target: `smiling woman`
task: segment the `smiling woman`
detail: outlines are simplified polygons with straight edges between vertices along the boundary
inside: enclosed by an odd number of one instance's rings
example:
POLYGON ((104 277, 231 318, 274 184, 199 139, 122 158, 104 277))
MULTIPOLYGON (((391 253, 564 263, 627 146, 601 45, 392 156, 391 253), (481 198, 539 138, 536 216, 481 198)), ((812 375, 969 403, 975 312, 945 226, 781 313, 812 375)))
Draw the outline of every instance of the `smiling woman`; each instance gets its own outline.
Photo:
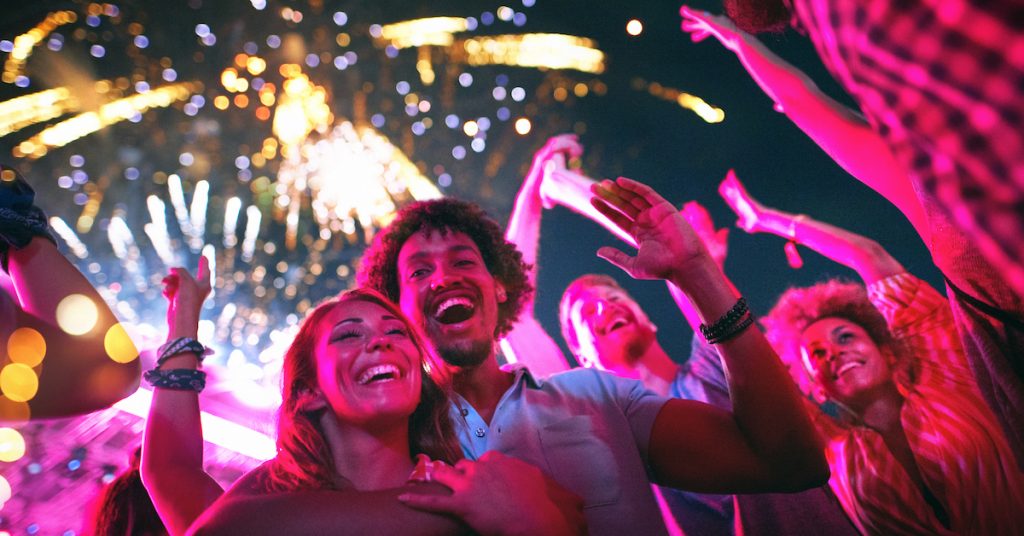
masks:
POLYGON ((868 286, 833 279, 810 287, 788 289, 764 321, 770 338, 798 382, 819 402, 831 402, 840 408, 838 420, 815 410, 818 427, 829 439, 826 454, 833 473, 830 484, 847 514, 862 533, 992 534, 1013 532, 1019 524, 1014 515, 1024 497, 1024 477, 1006 462, 1014 457, 992 413, 983 401, 957 337, 949 304, 937 291, 909 273, 874 241, 803 215, 793 215, 765 207, 752 198, 734 176, 722 184, 722 192, 747 231, 783 235, 856 270, 868 286))

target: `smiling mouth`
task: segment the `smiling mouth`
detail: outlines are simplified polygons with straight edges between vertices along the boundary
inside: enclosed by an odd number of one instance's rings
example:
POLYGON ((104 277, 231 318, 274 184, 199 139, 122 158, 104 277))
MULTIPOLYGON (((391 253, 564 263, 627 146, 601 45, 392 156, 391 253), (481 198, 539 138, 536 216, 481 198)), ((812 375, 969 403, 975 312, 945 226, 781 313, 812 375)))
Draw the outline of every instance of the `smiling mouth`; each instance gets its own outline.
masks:
POLYGON ((852 361, 847 363, 846 363, 838 369, 835 375, 837 377, 841 376, 848 371, 855 368, 862 366, 863 364, 857 361, 852 361))
POLYGON ((435 320, 445 325, 456 324, 465 321, 472 317, 475 310, 475 306, 471 300, 465 297, 453 297, 445 300, 437 307, 433 316, 435 320))
POLYGON ((360 385, 366 385, 374 383, 379 383, 397 380, 401 378, 401 372, 398 367, 392 364, 383 364, 369 367, 358 377, 357 382, 360 385))

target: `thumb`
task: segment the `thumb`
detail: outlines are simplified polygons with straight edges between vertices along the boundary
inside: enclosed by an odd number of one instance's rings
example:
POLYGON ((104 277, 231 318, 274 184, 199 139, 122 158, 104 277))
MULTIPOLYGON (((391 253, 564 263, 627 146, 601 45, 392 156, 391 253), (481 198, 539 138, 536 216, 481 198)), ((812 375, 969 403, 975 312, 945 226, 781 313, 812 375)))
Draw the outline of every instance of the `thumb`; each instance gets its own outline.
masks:
POLYGON ((633 277, 633 269, 634 259, 627 254, 613 247, 606 246, 600 248, 597 252, 597 256, 606 260, 633 277))

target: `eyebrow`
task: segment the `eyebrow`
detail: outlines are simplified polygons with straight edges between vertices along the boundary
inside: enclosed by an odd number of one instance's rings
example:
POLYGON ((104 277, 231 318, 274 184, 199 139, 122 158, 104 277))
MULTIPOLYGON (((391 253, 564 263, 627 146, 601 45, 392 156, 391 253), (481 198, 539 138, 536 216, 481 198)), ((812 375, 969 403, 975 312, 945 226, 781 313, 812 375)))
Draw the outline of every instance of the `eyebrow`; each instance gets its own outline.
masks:
MULTIPOLYGON (((334 327, 349 323, 364 323, 363 318, 359 317, 349 317, 351 318, 346 318, 336 323, 334 327)), ((399 318, 391 314, 386 314, 381 317, 382 321, 400 320, 399 318)))
MULTIPOLYGON (((469 245, 455 245, 446 249, 443 253, 457 253, 465 251, 469 251, 472 253, 476 253, 480 255, 474 247, 469 245)), ((412 261, 431 256, 431 252, 423 251, 410 255, 407 259, 408 261, 412 261)))

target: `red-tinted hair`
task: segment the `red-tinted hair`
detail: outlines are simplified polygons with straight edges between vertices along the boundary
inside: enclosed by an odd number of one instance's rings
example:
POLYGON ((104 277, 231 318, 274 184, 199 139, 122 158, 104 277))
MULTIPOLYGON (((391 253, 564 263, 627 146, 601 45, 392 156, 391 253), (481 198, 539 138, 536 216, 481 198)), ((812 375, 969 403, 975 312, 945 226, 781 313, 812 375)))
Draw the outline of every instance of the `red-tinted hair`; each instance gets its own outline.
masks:
POLYGON ((300 402, 304 394, 318 386, 315 353, 321 321, 335 308, 354 301, 363 301, 378 305, 403 322, 420 354, 424 370, 420 400, 409 420, 410 457, 421 453, 451 463, 462 457, 449 416, 449 380, 440 375, 444 369, 420 332, 392 302, 376 291, 368 289, 353 289, 322 303, 308 314, 285 355, 282 374, 282 405, 279 412, 277 456, 270 465, 265 485, 269 491, 291 491, 301 489, 336 489, 339 485, 332 457, 319 423, 320 412, 328 410, 303 411, 300 402))

